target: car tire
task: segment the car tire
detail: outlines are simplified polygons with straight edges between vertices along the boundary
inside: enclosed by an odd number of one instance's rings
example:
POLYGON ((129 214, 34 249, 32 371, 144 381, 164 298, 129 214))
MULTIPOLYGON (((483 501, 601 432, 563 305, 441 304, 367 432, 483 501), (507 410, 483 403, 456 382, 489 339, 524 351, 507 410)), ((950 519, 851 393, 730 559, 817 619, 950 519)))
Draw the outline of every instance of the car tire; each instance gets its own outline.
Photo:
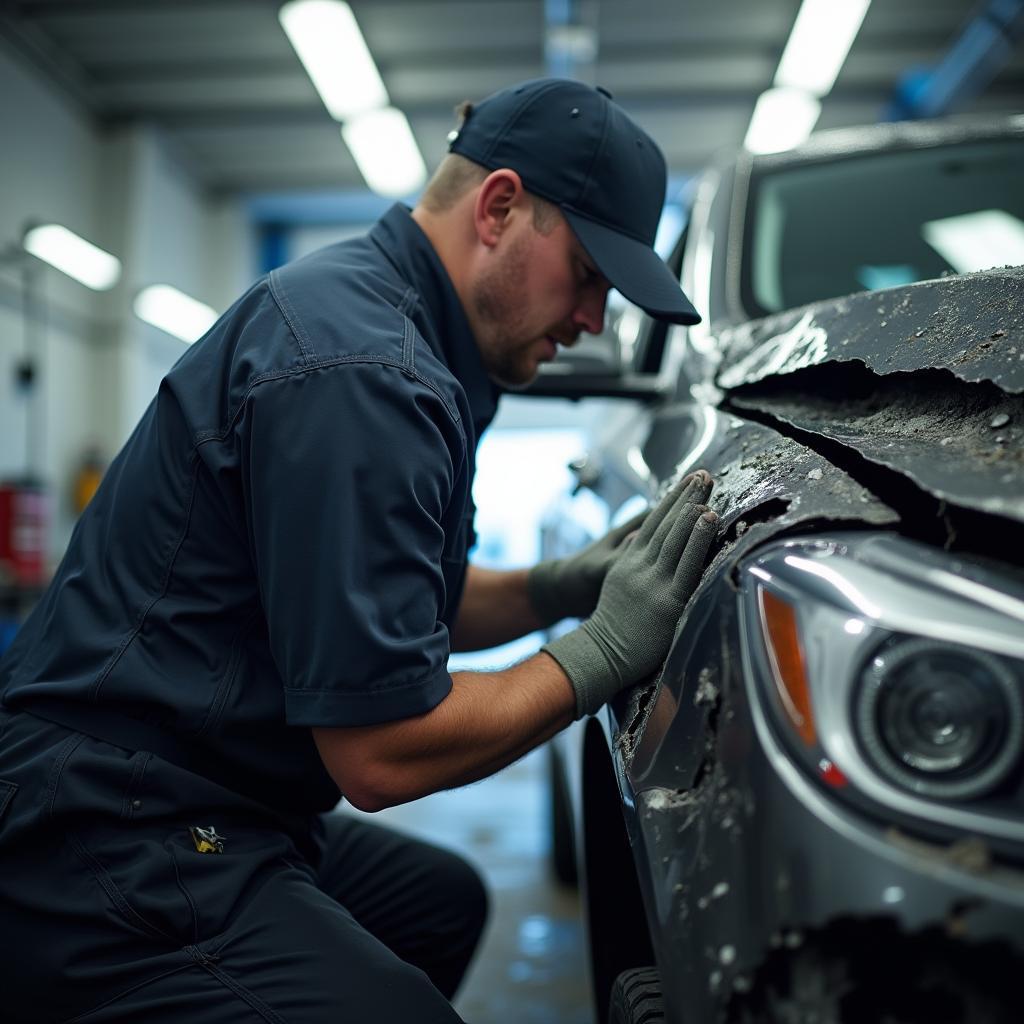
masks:
POLYGON ((572 806, 564 767, 561 762, 561 756, 553 745, 549 745, 548 752, 549 784, 549 825, 551 840, 552 868, 557 882, 568 887, 577 887, 578 875, 572 806))
POLYGON ((629 969, 619 974, 613 985, 610 998, 608 1024, 663 1024, 665 1017, 659 973, 655 967, 629 969))

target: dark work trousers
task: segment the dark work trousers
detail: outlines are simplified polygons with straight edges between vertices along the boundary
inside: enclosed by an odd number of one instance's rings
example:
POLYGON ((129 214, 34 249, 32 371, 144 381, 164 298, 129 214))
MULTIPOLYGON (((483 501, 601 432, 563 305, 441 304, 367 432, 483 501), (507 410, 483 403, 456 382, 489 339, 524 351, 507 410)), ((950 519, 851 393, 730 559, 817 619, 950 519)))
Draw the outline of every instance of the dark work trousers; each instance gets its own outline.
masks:
POLYGON ((147 753, 127 751, 24 714, 0 712, 0 1020, 7 1022, 186 1022, 190 1024, 266 1021, 282 1024, 459 1022, 449 1002, 476 947, 486 916, 486 895, 477 873, 459 857, 353 817, 331 813, 299 829, 282 825, 257 805, 147 753), (222 853, 200 853, 188 828, 192 825, 215 829, 224 839, 222 853))

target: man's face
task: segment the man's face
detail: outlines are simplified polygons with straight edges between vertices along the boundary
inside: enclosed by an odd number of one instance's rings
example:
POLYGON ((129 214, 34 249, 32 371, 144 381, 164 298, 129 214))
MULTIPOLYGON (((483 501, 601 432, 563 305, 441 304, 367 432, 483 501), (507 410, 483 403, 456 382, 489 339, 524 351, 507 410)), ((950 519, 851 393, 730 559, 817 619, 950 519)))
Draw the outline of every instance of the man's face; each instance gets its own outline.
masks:
POLYGON ((602 330, 608 286, 562 216, 547 235, 537 229, 528 211, 510 225, 508 232, 471 288, 472 319, 483 361, 492 379, 509 388, 522 388, 535 378, 540 363, 554 359, 559 345, 573 345, 582 331, 598 334, 602 330))

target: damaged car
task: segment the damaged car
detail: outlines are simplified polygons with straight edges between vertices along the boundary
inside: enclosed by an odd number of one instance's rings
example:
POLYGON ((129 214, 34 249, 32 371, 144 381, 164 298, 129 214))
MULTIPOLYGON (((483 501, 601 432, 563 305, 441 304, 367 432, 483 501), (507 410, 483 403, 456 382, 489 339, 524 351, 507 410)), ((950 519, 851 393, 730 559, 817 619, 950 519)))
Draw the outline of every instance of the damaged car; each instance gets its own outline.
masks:
POLYGON ((1012 120, 881 125, 821 134, 792 152, 723 160, 698 183, 673 266, 705 320, 695 327, 665 326, 629 312, 619 329, 626 372, 572 375, 555 368, 534 387, 537 394, 611 396, 604 430, 574 469, 580 484, 545 527, 545 556, 564 554, 626 518, 687 472, 703 466, 717 481, 711 503, 722 520, 713 556, 659 674, 562 737, 552 753, 555 851, 561 876, 581 875, 597 1020, 691 1024, 766 1022, 1001 1022, 1021 1019, 1016 985, 1024 955, 1024 266, 1024 117, 1012 120))

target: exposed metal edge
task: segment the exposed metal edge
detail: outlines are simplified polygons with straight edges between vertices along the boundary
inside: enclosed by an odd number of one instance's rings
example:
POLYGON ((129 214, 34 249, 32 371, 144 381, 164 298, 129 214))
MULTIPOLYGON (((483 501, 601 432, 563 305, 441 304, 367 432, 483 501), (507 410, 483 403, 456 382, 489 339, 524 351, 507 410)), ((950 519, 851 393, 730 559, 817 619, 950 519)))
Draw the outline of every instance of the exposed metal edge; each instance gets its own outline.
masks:
POLYGON ((801 307, 722 331, 718 340, 727 351, 716 384, 727 390, 819 365, 860 361, 881 376, 924 369, 945 369, 967 383, 990 382, 1010 394, 1024 393, 1024 266, 954 276, 882 290, 858 293, 801 307))
MULTIPOLYGON (((783 412, 769 402, 760 403, 757 398, 736 396, 733 401, 738 410, 759 414, 804 436, 803 443, 813 446, 815 438, 839 447, 870 465, 897 475, 931 498, 965 510, 999 516, 1012 522, 1024 523, 1024 500, 1018 491, 1014 491, 1019 475, 1011 465, 1007 467, 1007 484, 1003 484, 1003 493, 999 493, 999 484, 993 478, 981 489, 969 494, 967 485, 975 483, 956 471, 953 457, 959 454, 957 449, 935 446, 931 462, 936 468, 934 475, 927 477, 911 467, 911 456, 919 453, 907 453, 901 458, 901 448, 880 450, 882 441, 870 438, 862 444, 857 444, 837 430, 831 431, 821 424, 811 425, 788 412, 783 412), (939 456, 946 454, 952 466, 947 470, 939 456), (944 471, 948 479, 940 478, 944 471)), ((971 461, 966 455, 960 464, 971 469, 971 461)), ((878 494, 885 495, 885 486, 873 487, 878 494)), ((907 509, 902 509, 903 518, 907 519, 907 509)), ((957 439, 948 437, 943 440, 953 442, 957 439)))

